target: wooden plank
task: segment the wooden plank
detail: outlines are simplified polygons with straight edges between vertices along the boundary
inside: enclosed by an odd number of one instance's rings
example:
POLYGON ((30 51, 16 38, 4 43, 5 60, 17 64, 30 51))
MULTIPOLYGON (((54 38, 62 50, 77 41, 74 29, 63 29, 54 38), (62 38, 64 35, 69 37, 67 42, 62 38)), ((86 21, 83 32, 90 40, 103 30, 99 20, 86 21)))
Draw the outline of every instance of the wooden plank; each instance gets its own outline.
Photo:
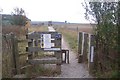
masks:
POLYGON ((20 74, 20 69, 19 62, 19 58, 18 45, 18 41, 16 37, 14 38, 15 42, 14 44, 15 46, 15 54, 16 66, 17 74, 20 74))
POLYGON ((15 71, 13 71, 15 76, 17 74, 17 70, 16 59, 16 55, 15 57, 16 53, 16 49, 15 42, 15 38, 14 40, 15 37, 13 33, 11 33, 11 37, 12 47, 12 64, 14 68, 13 70, 15 71))
POLYGON ((27 39, 40 39, 41 35, 40 37, 40 34, 28 34, 27 37, 27 39))
MULTIPOLYGON (((32 59, 33 57, 33 52, 29 52, 28 57, 28 59, 32 59)), ((33 39, 31 39, 31 42, 28 42, 28 46, 33 47, 33 39)), ((28 49, 28 51, 29 51, 29 50, 28 49)))
MULTIPOLYGON (((37 48, 38 44, 38 42, 37 38, 34 42, 34 44, 37 48)), ((38 56, 38 52, 36 51, 34 54, 35 58, 36 57, 38 56)))
POLYGON ((88 34, 86 33, 84 33, 84 42, 83 55, 83 62, 87 62, 88 60, 87 56, 88 54, 87 55, 88 51, 88 34))
POLYGON ((82 44, 81 51, 81 55, 83 55, 84 45, 85 36, 83 35, 86 33, 82 32, 82 44))
MULTIPOLYGON (((55 38, 55 47, 57 47, 61 48, 61 38, 55 38)), ((61 34, 60 36, 62 37, 61 34)))
POLYGON ((89 69, 90 59, 90 53, 91 41, 91 34, 89 34, 88 39, 88 67, 89 69))
POLYGON ((28 63, 33 64, 61 64, 61 60, 60 60, 56 58, 43 58, 41 59, 36 59, 28 60, 28 63))
POLYGON ((30 55, 32 51, 33 52, 37 52, 42 51, 48 52, 49 51, 61 51, 61 49, 57 50, 51 50, 53 49, 46 50, 48 49, 44 50, 43 48, 39 47, 28 47, 27 50, 28 48, 28 52, 31 52, 29 53, 30 55))
POLYGON ((84 56, 81 55, 82 49, 82 45, 83 33, 81 32, 79 32, 79 36, 78 45, 78 54, 79 58, 78 59, 78 63, 81 63, 82 61, 82 57, 84 56))
POLYGON ((67 50, 67 62, 69 65, 69 50, 67 50))
POLYGON ((37 32, 35 33, 34 33, 26 35, 26 38, 29 39, 40 39, 42 33, 43 34, 51 34, 51 38, 56 38, 56 35, 61 35, 61 33, 55 32, 37 32))
MULTIPOLYGON (((94 66, 96 60, 95 60, 95 54, 94 55, 91 55, 93 53, 95 52, 91 51, 91 48, 90 48, 90 62, 89 62, 89 72, 90 74, 93 74, 95 68, 95 66, 94 66), (93 61, 91 61, 91 58, 93 58, 93 61), (91 52, 92 52, 92 53, 91 52)), ((90 39, 91 38, 91 42, 90 43, 91 43, 91 47, 94 47, 95 46, 94 40, 95 40, 95 35, 91 35, 90 39)))
POLYGON ((69 50, 64 50, 63 48, 62 53, 62 58, 63 62, 70 64, 69 63, 69 50), (64 57, 65 59, 63 61, 63 53, 65 56, 64 57))

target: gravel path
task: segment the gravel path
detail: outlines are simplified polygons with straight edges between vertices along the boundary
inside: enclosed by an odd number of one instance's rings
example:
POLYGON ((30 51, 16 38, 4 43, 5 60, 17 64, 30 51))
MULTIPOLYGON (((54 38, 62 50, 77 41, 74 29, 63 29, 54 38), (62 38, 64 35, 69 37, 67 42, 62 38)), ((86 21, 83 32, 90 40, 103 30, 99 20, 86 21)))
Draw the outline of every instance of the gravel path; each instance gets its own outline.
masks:
POLYGON ((68 78, 92 78, 89 74, 86 68, 85 69, 85 65, 81 63, 78 63, 76 56, 76 55, 77 54, 72 51, 71 50, 68 45, 65 39, 63 37, 62 40, 62 47, 63 49, 67 49, 70 50, 69 56, 70 58, 70 63, 68 64, 62 64, 61 69, 62 72, 60 73, 62 74, 57 77, 68 78))

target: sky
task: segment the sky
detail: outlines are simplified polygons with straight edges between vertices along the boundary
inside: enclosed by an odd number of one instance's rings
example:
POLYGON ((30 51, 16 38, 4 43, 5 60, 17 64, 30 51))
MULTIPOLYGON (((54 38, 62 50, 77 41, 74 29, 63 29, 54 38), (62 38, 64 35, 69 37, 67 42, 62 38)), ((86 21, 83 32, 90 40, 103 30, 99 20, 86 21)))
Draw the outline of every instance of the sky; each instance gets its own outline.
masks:
POLYGON ((85 10, 82 5, 81 3, 85 1, 83 0, 0 0, 0 8, 4 9, 3 10, 2 14, 11 14, 11 12, 12 12, 14 8, 18 7, 24 9, 26 13, 26 16, 33 21, 59 21, 63 22, 66 21, 72 23, 89 23, 89 21, 85 19, 84 15, 85 11, 85 10))

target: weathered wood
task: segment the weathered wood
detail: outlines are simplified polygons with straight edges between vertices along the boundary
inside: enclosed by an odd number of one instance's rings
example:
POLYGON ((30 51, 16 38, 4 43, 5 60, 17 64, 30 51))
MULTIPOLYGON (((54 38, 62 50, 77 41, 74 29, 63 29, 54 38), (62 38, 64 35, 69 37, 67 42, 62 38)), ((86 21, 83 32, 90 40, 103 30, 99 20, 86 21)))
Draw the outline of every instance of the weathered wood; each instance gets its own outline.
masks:
MULTIPOLYGON (((38 42, 37 38, 34 42, 34 43, 37 48, 38 44, 38 42)), ((38 56, 38 52, 36 51, 34 54, 35 58, 36 57, 38 56)))
POLYGON ((62 50, 62 58, 63 62, 70 64, 69 63, 69 50, 62 50), (65 59, 63 61, 63 53, 65 56, 64 57, 65 59))
POLYGON ((85 38, 85 32, 82 32, 82 42, 81 53, 82 57, 83 55, 84 46, 85 38))
POLYGON ((79 32, 78 37, 78 54, 81 54, 81 50, 82 38, 82 34, 83 33, 79 32))
MULTIPOLYGON (((32 59, 33 57, 32 53, 33 55, 33 52, 29 52, 28 56, 28 59, 32 59)), ((33 47, 33 40, 32 38, 31 42, 28 42, 28 46, 33 47)), ((29 49, 27 50, 29 51, 29 49)))
POLYGON ((33 64, 61 64, 61 60, 56 58, 42 58, 40 59, 36 59, 28 60, 28 63, 33 64))
POLYGON ((59 32, 33 32, 35 33, 31 33, 27 35, 26 36, 27 39, 40 39, 41 38, 41 34, 51 34, 51 38, 55 38, 58 33, 59 32))
POLYGON ((69 50, 67 50, 67 62, 69 65, 69 50))
POLYGON ((60 33, 59 36, 61 36, 60 38, 55 38, 55 47, 61 48, 61 38, 62 36, 60 33))
MULTIPOLYGON (((34 66, 38 64, 56 64, 56 67, 58 71, 61 71, 61 62, 62 64, 61 55, 62 55, 61 52, 61 37, 62 35, 57 32, 32 32, 34 33, 29 33, 31 34, 26 35, 26 37, 29 41, 28 42, 28 47, 26 49, 28 52, 28 58, 27 62, 30 64, 34 65, 34 66), (35 59, 31 56, 34 55, 35 52, 35 54, 42 51, 47 52, 54 52, 55 54, 55 58, 50 58, 50 57, 38 59, 35 59), (54 43, 54 46, 51 46, 51 48, 44 48, 44 42, 46 42, 42 40, 45 39, 41 36, 44 34, 51 34, 51 43, 54 43), (34 44, 33 42, 34 40, 34 44), (33 44, 35 45, 32 45, 33 44)), ((28 70, 32 69, 32 67, 31 67, 26 71, 28 71, 28 75, 29 77, 32 72, 28 70)))
POLYGON ((95 36, 93 35, 91 35, 91 43, 90 52, 90 56, 89 69, 89 73, 92 74, 95 67, 94 64, 95 60, 95 56, 94 49, 95 44, 94 39, 95 41, 95 36), (93 56, 93 57, 92 58, 92 56, 93 56))
POLYGON ((14 40, 15 38, 15 59, 16 57, 15 61, 16 59, 16 64, 17 74, 20 74, 20 67, 19 62, 19 58, 18 45, 18 40, 15 36, 14 40))
POLYGON ((16 39, 14 34, 11 33, 11 37, 12 45, 12 51, 13 61, 14 71, 14 75, 18 74, 19 72, 19 65, 18 67, 19 61, 18 62, 19 58, 18 53, 18 48, 17 39, 16 39))
POLYGON ((78 40, 79 38, 78 43, 78 57, 79 55, 78 59, 78 63, 81 63, 82 61, 82 57, 84 56, 81 55, 82 53, 81 54, 82 50, 82 44, 83 40, 82 42, 83 37, 83 33, 81 32, 79 32, 79 36, 78 40))
POLYGON ((91 34, 88 34, 88 68, 89 70, 90 60, 90 53, 91 41, 91 34))
MULTIPOLYGON (((31 77, 32 73, 32 71, 30 71, 34 68, 31 66, 29 66, 26 70, 26 75, 27 77, 31 77)), ((33 58, 33 52, 28 52, 27 63, 28 61, 28 60, 32 60, 33 58)), ((28 45, 29 47, 33 47, 33 39, 29 40, 28 41, 28 45)))
POLYGON ((84 33, 84 42, 83 46, 84 44, 83 53, 83 62, 87 62, 88 60, 87 56, 88 54, 88 34, 86 33, 84 33))
MULTIPOLYGON (((31 52, 36 52, 43 51, 47 52, 50 51, 51 52, 56 51, 60 51, 62 50, 58 48, 59 50, 55 50, 54 47, 52 51, 52 48, 47 50, 48 49, 44 49, 40 47, 28 47, 27 49, 29 50, 27 51, 31 53, 28 54, 33 54, 31 52)), ((57 49, 57 48, 56 48, 56 49, 57 49)))
POLYGON ((53 52, 55 53, 55 58, 56 56, 57 60, 60 60, 60 63, 57 63, 56 66, 56 71, 61 73, 61 69, 62 59, 62 51, 55 51, 57 52, 53 52))

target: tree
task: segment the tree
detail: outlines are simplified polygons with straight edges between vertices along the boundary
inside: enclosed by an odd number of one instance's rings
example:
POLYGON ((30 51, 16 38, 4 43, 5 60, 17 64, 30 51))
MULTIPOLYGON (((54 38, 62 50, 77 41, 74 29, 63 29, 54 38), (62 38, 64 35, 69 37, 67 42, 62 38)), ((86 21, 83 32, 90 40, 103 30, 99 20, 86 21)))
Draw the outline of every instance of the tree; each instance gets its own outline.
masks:
MULTIPOLYGON (((118 15, 120 11, 119 9, 120 7, 118 6, 118 2, 85 2, 83 5, 86 11, 85 15, 86 19, 90 20, 93 20, 97 23, 96 27, 94 31, 95 31, 95 36, 96 36, 95 38, 96 50, 98 50, 101 48, 104 50, 104 55, 108 55, 110 52, 110 51, 114 50, 112 51, 117 51, 119 49, 118 46, 118 27, 120 26, 119 23, 118 15), (91 19, 91 15, 93 18, 91 19)), ((102 54, 98 51, 97 51, 96 52, 97 56, 99 54, 102 54)), ((118 59, 120 58, 116 58, 116 60, 118 59)), ((113 53, 114 55, 114 52, 113 53)))
MULTIPOLYGON (((105 44, 107 45, 105 46, 110 46, 111 43, 110 44, 107 42, 111 41, 115 41, 113 40, 114 38, 116 42, 116 38, 118 35, 117 36, 118 32, 118 29, 116 23, 117 25, 117 19, 118 17, 117 12, 118 14, 117 6, 118 6, 117 2, 92 2, 86 3, 86 1, 84 6, 86 10, 86 14, 85 12, 86 16, 85 15, 86 19, 90 19, 90 16, 94 17, 94 20, 97 24, 97 28, 96 26, 95 33, 97 37, 96 36, 96 41, 97 39, 96 43, 100 43, 98 42, 105 44)), ((111 45, 112 47, 113 45, 113 44, 111 45)), ((116 46, 115 44, 114 46, 116 46)))
POLYGON ((26 24, 27 18, 25 14, 25 11, 21 8, 15 8, 13 12, 12 13, 13 18, 12 19, 11 24, 14 25, 25 26, 26 24))

